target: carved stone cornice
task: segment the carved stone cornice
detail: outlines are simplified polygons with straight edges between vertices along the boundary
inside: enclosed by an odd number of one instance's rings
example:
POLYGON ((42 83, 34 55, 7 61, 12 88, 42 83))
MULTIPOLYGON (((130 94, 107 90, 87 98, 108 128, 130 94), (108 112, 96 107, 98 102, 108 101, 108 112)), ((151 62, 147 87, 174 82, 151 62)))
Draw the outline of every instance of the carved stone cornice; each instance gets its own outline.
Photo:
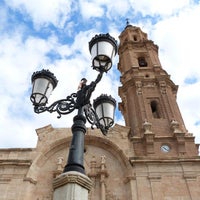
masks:
POLYGON ((152 50, 151 49, 157 52, 158 54, 158 49, 159 49, 158 45, 154 44, 155 43, 151 40, 146 40, 145 43, 148 50, 152 50))
POLYGON ((163 85, 163 83, 165 83, 165 87, 170 86, 170 87, 172 90, 174 94, 176 94, 178 90, 178 85, 175 85, 173 81, 171 80, 169 75, 158 75, 160 76, 156 76, 157 82, 159 82, 160 87, 164 86, 163 85))
POLYGON ((125 41, 122 46, 121 44, 119 47, 119 54, 120 54, 127 50, 132 50, 133 49, 137 51, 138 48, 140 51, 141 48, 145 48, 145 43, 143 42, 138 42, 132 41, 128 40, 130 41, 125 41))
POLYGON ((53 185, 54 191, 57 187, 58 188, 69 183, 72 183, 80 185, 80 186, 85 188, 90 191, 92 187, 92 182, 87 176, 83 174, 78 172, 73 171, 71 172, 63 173, 59 176, 53 180, 53 185))

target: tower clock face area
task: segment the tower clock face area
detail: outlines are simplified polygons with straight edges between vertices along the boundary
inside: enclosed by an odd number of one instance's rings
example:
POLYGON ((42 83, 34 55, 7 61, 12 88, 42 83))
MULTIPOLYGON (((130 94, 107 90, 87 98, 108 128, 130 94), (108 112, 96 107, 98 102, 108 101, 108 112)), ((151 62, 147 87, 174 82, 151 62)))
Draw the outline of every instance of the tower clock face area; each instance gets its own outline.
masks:
POLYGON ((163 153, 166 153, 170 152, 171 148, 168 144, 163 144, 163 146, 162 144, 160 148, 163 153))

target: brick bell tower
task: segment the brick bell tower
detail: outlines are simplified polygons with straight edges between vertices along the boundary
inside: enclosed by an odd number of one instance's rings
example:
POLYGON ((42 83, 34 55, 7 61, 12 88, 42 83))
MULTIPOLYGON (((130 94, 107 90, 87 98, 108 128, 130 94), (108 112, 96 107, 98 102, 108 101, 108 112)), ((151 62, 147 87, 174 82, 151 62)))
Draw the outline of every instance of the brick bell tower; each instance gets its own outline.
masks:
POLYGON ((121 73, 121 81, 122 85, 119 89, 119 94, 122 101, 119 105, 119 108, 125 119, 126 126, 131 128, 129 138, 132 142, 135 156, 162 158, 171 157, 194 157, 198 155, 198 145, 195 144, 193 135, 187 131, 178 106, 176 101, 176 97, 178 86, 174 84, 169 75, 162 67, 158 55, 158 47, 153 41, 148 39, 147 34, 143 32, 140 28, 128 24, 124 30, 119 36, 120 42, 118 53, 119 53, 119 61, 118 68, 121 73))

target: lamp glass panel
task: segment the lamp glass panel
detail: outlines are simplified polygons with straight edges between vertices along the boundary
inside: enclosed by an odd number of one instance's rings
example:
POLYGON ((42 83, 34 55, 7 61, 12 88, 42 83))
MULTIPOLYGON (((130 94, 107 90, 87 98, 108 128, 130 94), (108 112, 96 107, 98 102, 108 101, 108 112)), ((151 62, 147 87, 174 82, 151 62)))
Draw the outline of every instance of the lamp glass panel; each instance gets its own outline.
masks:
POLYGON ((35 80, 33 86, 33 91, 32 93, 35 97, 35 103, 41 104, 42 103, 47 103, 47 101, 53 89, 53 86, 49 80, 44 78, 38 78, 36 79, 35 80))
POLYGON ((109 69, 111 67, 112 63, 112 59, 114 55, 114 48, 112 44, 108 42, 104 41, 99 41, 98 43, 94 44, 91 50, 91 53, 93 61, 94 66, 97 67, 108 65, 110 65, 106 67, 109 69))
POLYGON ((114 112, 115 106, 114 108, 113 104, 109 103, 101 103, 103 104, 99 104, 96 109, 96 112, 99 118, 101 124, 105 126, 106 127, 110 125, 113 121, 114 112))

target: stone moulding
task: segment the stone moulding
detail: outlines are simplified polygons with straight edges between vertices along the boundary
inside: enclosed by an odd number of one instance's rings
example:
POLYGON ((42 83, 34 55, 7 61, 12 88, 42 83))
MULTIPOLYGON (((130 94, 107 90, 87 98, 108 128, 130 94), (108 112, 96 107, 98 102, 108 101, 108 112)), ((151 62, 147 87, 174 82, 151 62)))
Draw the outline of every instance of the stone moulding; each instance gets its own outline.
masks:
POLYGON ((32 160, 24 160, 10 159, 11 160, 5 159, 0 159, 0 165, 9 165, 24 166, 31 166, 32 162, 32 160))
POLYGON ((64 173, 59 176, 53 180, 53 186, 54 190, 57 188, 67 184, 77 184, 85 188, 90 191, 92 187, 92 181, 85 175, 78 172, 75 172, 74 171, 70 172, 64 173))
POLYGON ((130 157, 129 160, 132 165, 139 163, 178 163, 180 164, 185 163, 189 163, 193 162, 196 163, 200 163, 200 157, 198 156, 194 157, 188 158, 174 158, 172 157, 167 159, 166 157, 165 159, 155 158, 150 159, 143 157, 130 157))
POLYGON ((6 183, 6 184, 11 181, 11 178, 0 178, 0 184, 2 184, 6 183))
POLYGON ((26 176, 23 180, 23 181, 27 181, 33 184, 37 184, 37 181, 31 178, 27 177, 26 176))

